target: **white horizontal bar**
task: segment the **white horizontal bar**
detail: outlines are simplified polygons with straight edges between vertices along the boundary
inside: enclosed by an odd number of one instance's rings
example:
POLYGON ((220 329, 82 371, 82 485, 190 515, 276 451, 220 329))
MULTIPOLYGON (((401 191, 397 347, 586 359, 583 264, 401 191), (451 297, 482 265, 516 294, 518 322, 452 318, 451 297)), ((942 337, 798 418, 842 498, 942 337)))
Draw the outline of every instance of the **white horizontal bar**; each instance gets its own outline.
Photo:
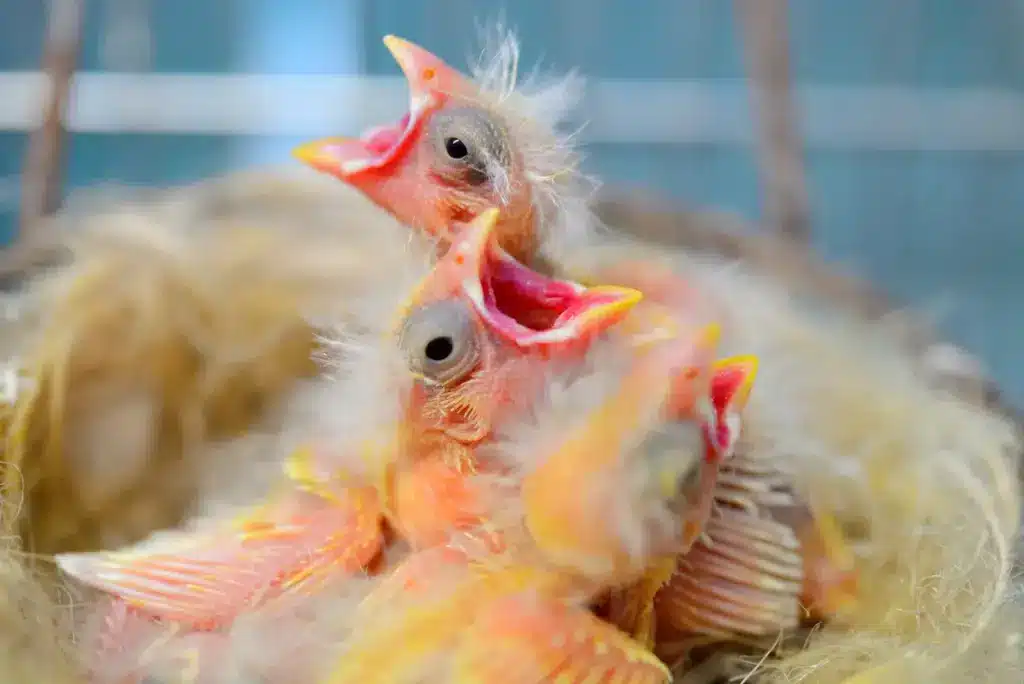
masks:
MULTIPOLYGON (((72 131, 100 133, 249 134, 303 136, 353 132, 399 116, 408 103, 404 83, 400 77, 323 76, 242 74, 126 74, 85 71, 77 75, 68 122, 72 131)), ((809 147, 896 150, 1024 151, 1024 93, 995 89, 922 89, 889 87, 807 86, 798 90, 804 139, 809 147)), ((590 142, 638 143, 749 144, 753 135, 746 88, 741 81, 604 80, 591 82, 582 114, 589 122, 583 137, 590 142)), ((38 72, 0 72, 0 130, 26 131, 36 127, 47 80, 38 72)))

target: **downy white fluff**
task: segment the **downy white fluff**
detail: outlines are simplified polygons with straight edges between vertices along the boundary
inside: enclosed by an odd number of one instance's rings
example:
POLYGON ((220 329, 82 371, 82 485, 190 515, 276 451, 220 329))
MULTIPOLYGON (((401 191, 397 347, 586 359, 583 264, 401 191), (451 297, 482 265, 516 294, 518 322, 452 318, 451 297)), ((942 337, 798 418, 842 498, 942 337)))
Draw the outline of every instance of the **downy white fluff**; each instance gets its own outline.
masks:
MULTIPOLYGON (((498 30, 474 70, 479 85, 506 119, 516 122, 514 140, 528 170, 524 174, 540 217, 541 251, 553 271, 591 282, 603 282, 602 273, 627 259, 663 265, 718 305, 725 324, 724 353, 758 354, 762 364, 746 414, 742 450, 746 457, 771 459, 790 475, 795 492, 819 511, 837 515, 857 553, 864 591, 858 606, 810 641, 799 662, 827 661, 847 639, 855 642, 867 633, 887 634, 910 653, 924 652, 943 664, 956 660, 986 628, 1009 591, 1013 541, 1018 535, 1020 500, 1014 464, 1022 446, 1010 420, 954 396, 941 387, 900 333, 794 294, 775 279, 749 272, 739 263, 662 248, 656 250, 617 234, 614 226, 602 226, 587 206, 596 183, 581 174, 573 137, 557 131, 570 117, 579 92, 577 77, 518 85, 519 54, 514 35, 498 30), (952 639, 958 646, 951 651, 940 645, 952 639)), ((858 661, 866 668, 893 655, 890 649, 867 650, 858 661)))

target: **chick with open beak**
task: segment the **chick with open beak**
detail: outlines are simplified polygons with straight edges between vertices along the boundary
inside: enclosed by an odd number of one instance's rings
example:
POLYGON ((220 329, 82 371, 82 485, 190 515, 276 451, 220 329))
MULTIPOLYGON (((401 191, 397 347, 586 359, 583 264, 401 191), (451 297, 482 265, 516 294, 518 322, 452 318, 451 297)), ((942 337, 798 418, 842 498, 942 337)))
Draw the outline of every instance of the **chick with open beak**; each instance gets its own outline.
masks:
MULTIPOLYGON (((507 256, 493 240, 494 214, 486 213, 460 234, 406 307, 400 327, 413 368, 431 356, 429 349, 477 349, 451 361, 457 372, 439 374, 423 362, 424 403, 465 390, 459 386, 484 378, 475 400, 497 404, 474 434, 473 462, 462 479, 470 483, 493 467, 514 490, 498 496, 492 520, 480 519, 476 527, 449 525, 405 560, 358 609, 360 628, 345 645, 327 681, 333 684, 398 681, 439 668, 438 679, 465 682, 509 681, 533 684, 594 681, 668 682, 669 672, 644 645, 590 613, 584 606, 608 589, 642 575, 652 557, 675 548, 679 520, 674 508, 689 473, 703 458, 702 436, 691 398, 706 390, 717 337, 716 326, 681 320, 658 338, 649 334, 658 317, 635 315, 638 295, 616 289, 582 287, 533 273, 507 256), (689 453, 681 445, 644 447, 645 437, 675 417, 683 405, 691 407, 689 453), (527 326, 522 319, 521 305, 545 314, 527 326), (408 329, 434 317, 432 310, 445 311, 420 333, 408 329), (482 436, 501 425, 491 445, 482 436), (452 315, 449 303, 457 301, 464 314, 452 315)), ((420 521, 439 514, 452 499, 445 494, 416 509, 420 521)), ((423 411, 439 433, 448 429, 444 411, 423 411)), ((398 501, 396 519, 408 538, 409 507, 398 501)), ((459 429, 453 440, 465 443, 470 432, 459 429)), ((399 489, 404 476, 401 466, 396 477, 399 489)), ((431 461, 420 460, 407 473, 431 461)))
MULTIPOLYGON (((413 549, 431 548, 463 530, 485 527, 491 498, 486 478, 475 477, 487 468, 475 458, 475 450, 488 442, 500 421, 513 419, 544 386, 544 368, 563 368, 585 354, 593 343, 623 319, 641 298, 638 292, 616 287, 589 288, 536 274, 504 254, 495 239, 498 212, 486 211, 463 230, 447 255, 435 264, 402 303, 382 341, 395 349, 367 359, 399 359, 409 382, 391 383, 389 370, 378 375, 388 387, 405 387, 396 423, 375 443, 345 461, 324 450, 300 450, 285 461, 286 485, 269 501, 262 501, 235 518, 163 535, 142 547, 114 553, 65 554, 57 558, 59 566, 72 577, 116 598, 99 639, 104 645, 131 625, 158 622, 182 629, 182 634, 229 629, 239 615, 259 610, 284 596, 315 594, 322 586, 368 568, 388 542, 381 525, 385 518, 413 549), (341 469, 353 463, 361 465, 355 472, 341 469)), ((374 394, 377 390, 359 386, 352 391, 374 394)))
POLYGON ((543 388, 547 373, 583 358, 593 343, 626 317, 642 297, 637 291, 616 287, 587 287, 537 274, 510 257, 497 243, 498 211, 489 209, 462 230, 445 256, 433 267, 429 276, 418 286, 400 313, 396 339, 416 378, 405 416, 405 463, 398 465, 391 498, 396 527, 414 547, 420 548, 441 542, 453 530, 478 524, 484 517, 486 493, 477 489, 470 475, 488 470, 478 457, 477 450, 493 438, 496 427, 531 409, 533 400, 543 388))
POLYGON ((68 574, 89 585, 120 596, 152 615, 204 629, 230 623, 240 612, 252 608, 256 595, 263 601, 300 582, 335 570, 343 574, 361 569, 375 557, 382 544, 379 522, 382 512, 393 509, 399 528, 414 547, 434 544, 465 512, 450 502, 439 510, 424 506, 419 494, 445 489, 450 468, 455 474, 474 471, 473 450, 491 436, 496 421, 509 415, 539 382, 538 365, 581 356, 592 340, 621 320, 640 299, 640 294, 627 288, 587 287, 538 275, 506 256, 493 238, 499 212, 486 211, 462 232, 454 248, 429 271, 397 313, 398 322, 385 344, 395 345, 414 381, 400 385, 409 393, 398 401, 404 408, 393 440, 382 439, 369 472, 380 466, 397 472, 394 491, 377 492, 354 476, 339 482, 340 468, 309 464, 306 451, 296 453, 285 465, 293 485, 270 502, 263 502, 237 519, 178 534, 138 552, 61 554, 57 562, 68 574), (260 562, 245 561, 253 553, 260 562))
POLYGON ((501 216, 496 230, 500 244, 512 256, 528 263, 537 247, 533 229, 533 199, 524 175, 527 171, 515 140, 515 122, 503 117, 498 99, 483 95, 475 83, 422 48, 392 35, 383 40, 403 71, 410 90, 410 110, 395 125, 375 127, 359 138, 330 138, 309 143, 297 148, 293 154, 313 168, 335 176, 355 187, 407 225, 439 238, 443 247, 450 245, 453 223, 466 222, 491 207, 501 207, 501 216))
MULTIPOLYGON (((506 257, 529 263, 537 252, 540 217, 545 211, 542 200, 552 199, 541 190, 553 176, 549 166, 558 161, 573 166, 574 160, 551 154, 559 148, 556 137, 518 110, 513 100, 468 78, 425 49, 392 35, 383 39, 405 75, 410 91, 410 112, 396 126, 376 128, 360 139, 330 139, 309 143, 296 150, 296 155, 307 163, 354 186, 405 223, 440 238, 442 251, 457 240, 458 221, 476 216, 490 205, 503 207, 494 233, 506 257)), ((737 421, 741 402, 726 402, 718 406, 699 400, 711 430, 723 432, 709 443, 709 462, 720 463, 728 433, 738 433, 738 424, 727 425, 715 416, 737 421)), ((674 276, 668 288, 661 278, 653 278, 657 296, 682 311, 705 306, 674 276)), ((735 387, 749 386, 752 375, 748 358, 724 359, 718 364, 726 383, 735 381, 735 387)), ((640 272, 640 283, 650 287, 645 271, 640 272)), ((714 472, 708 467, 705 484, 712 482, 714 472)), ((690 406, 680 406, 681 415, 687 415, 690 406)), ((613 269, 612 276, 624 275, 613 269)), ((630 269, 622 269, 628 279, 630 269)), ((523 316, 531 315, 520 307, 523 316)))
MULTIPOLYGON (((467 477, 490 467, 478 458, 478 449, 497 425, 512 423, 527 405, 536 412, 538 392, 552 374, 543 371, 594 352, 591 341, 600 333, 623 333, 608 343, 636 345, 627 352, 629 373, 604 404, 590 410, 582 422, 556 421, 565 434, 546 433, 546 448, 508 447, 528 450, 534 466, 523 479, 520 502, 531 537, 548 562, 601 587, 618 587, 642 576, 653 558, 665 558, 669 572, 647 592, 629 598, 651 608, 657 590, 674 579, 676 568, 709 519, 718 468, 735 447, 739 434, 738 416, 748 398, 757 364, 752 356, 714 363, 719 328, 700 319, 678 319, 665 307, 632 308, 640 299, 638 293, 603 287, 589 289, 534 273, 509 257, 492 239, 496 216, 485 214, 458 236, 403 315, 418 326, 420 308, 459 301, 476 331, 463 323, 450 328, 466 331, 438 343, 439 327, 428 327, 429 335, 410 335, 412 359, 429 357, 429 348, 474 349, 455 375, 425 376, 423 402, 415 412, 436 421, 431 429, 443 432, 449 445, 461 445, 465 457, 452 463, 450 446, 445 460, 423 459, 412 465, 410 472, 451 468, 448 481, 464 493, 475 479, 467 477), (674 421, 700 425, 696 459, 687 458, 685 442, 641 447, 642 437, 674 421), (678 496, 696 470, 700 475, 694 490, 678 496)), ((453 487, 424 492, 435 480, 420 476, 397 478, 396 517, 406 538, 439 543, 447 532, 481 524, 487 515, 466 516, 465 503, 480 496, 453 495, 453 487), (413 520, 430 526, 429 534, 411 531, 413 520), (461 506, 458 517, 441 515, 441 511, 461 506)), ((689 605, 702 616, 714 597, 689 593, 673 605, 689 605)), ((739 536, 740 560, 759 563, 756 539, 739 536)), ((644 626, 615 621, 641 637, 654 629, 648 617, 644 626)), ((799 589, 789 597, 794 608, 799 602, 799 589)))
MULTIPOLYGON (((412 110, 384 154, 371 153, 366 146, 339 145, 336 139, 309 144, 297 152, 300 159, 360 189, 388 211, 441 238, 442 249, 452 240, 443 217, 471 215, 497 200, 506 208, 498 236, 510 253, 528 262, 535 261, 541 249, 555 270, 567 271, 584 280, 627 284, 645 292, 645 304, 665 304, 677 310, 691 307, 705 299, 671 270, 640 261, 623 261, 616 250, 584 250, 580 253, 547 244, 593 224, 571 143, 558 137, 553 124, 533 115, 545 108, 530 102, 532 95, 501 79, 488 81, 489 69, 482 70, 483 77, 468 78, 419 46, 390 37, 385 40, 410 83, 412 110), (585 265, 594 256, 598 265, 585 265), (371 171, 363 170, 369 157, 371 171)), ((756 366, 743 357, 724 360, 719 369, 734 388, 729 390, 704 403, 709 467, 704 468, 704 484, 713 485, 724 456, 732 453, 739 435, 741 413, 756 366)), ((816 542, 801 546, 807 558, 806 589, 818 598, 809 602, 822 607, 836 602, 821 600, 822 592, 850 596, 849 583, 820 579, 845 574, 851 565, 839 541, 826 554, 816 542)), ((713 488, 707 485, 689 528, 689 540, 696 538, 710 514, 713 488)), ((828 520, 814 518, 798 523, 797 537, 818 538, 821 526, 830 527, 828 520)), ((761 487, 757 479, 770 476, 752 471, 741 476, 745 487, 761 487)), ((676 570, 668 568, 650 586, 659 587, 676 570)), ((536 99, 549 103, 560 99, 548 92, 536 99)), ((677 610, 666 601, 666 610, 677 610)), ((786 625, 793 622, 787 611, 786 625)))

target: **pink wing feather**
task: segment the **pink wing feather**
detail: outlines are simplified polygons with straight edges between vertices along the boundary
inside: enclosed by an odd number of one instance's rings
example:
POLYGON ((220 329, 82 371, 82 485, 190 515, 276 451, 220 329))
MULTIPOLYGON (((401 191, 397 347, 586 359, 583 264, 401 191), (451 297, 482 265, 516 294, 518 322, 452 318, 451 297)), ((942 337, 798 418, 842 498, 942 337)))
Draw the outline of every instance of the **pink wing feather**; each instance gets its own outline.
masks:
POLYGON ((279 503, 253 512, 236 522, 197 531, 167 533, 140 551, 59 554, 56 561, 64 572, 83 583, 113 595, 142 612, 163 619, 186 623, 195 628, 212 628, 232 621, 238 614, 287 591, 313 591, 329 579, 360 571, 378 554, 382 543, 380 513, 375 493, 367 489, 350 489, 342 496, 329 500, 298 491, 279 503))

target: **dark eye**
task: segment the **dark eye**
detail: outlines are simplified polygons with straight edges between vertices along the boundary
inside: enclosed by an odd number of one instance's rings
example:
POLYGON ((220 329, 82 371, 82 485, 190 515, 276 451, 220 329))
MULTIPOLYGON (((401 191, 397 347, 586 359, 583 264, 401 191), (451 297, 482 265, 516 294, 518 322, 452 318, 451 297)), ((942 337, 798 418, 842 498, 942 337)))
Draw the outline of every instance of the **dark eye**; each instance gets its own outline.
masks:
POLYGON ((428 360, 436 363, 445 361, 451 356, 454 351, 454 344, 450 336, 439 336, 428 341, 424 349, 424 355, 428 360))
POLYGON ((406 356, 411 371, 438 384, 445 385, 459 381, 475 369, 479 359, 479 343, 471 312, 462 302, 452 300, 435 303, 416 310, 407 317, 399 335, 399 343, 406 356))
POLYGON ((493 180, 492 175, 497 170, 508 169, 510 157, 507 134, 492 114, 482 109, 469 107, 457 107, 442 110, 429 120, 429 133, 438 161, 438 171, 451 179, 472 186, 479 186, 493 180))
POLYGON ((446 154, 452 159, 457 160, 461 160, 469 155, 469 151, 465 143, 460 138, 454 137, 447 137, 444 142, 446 154))

